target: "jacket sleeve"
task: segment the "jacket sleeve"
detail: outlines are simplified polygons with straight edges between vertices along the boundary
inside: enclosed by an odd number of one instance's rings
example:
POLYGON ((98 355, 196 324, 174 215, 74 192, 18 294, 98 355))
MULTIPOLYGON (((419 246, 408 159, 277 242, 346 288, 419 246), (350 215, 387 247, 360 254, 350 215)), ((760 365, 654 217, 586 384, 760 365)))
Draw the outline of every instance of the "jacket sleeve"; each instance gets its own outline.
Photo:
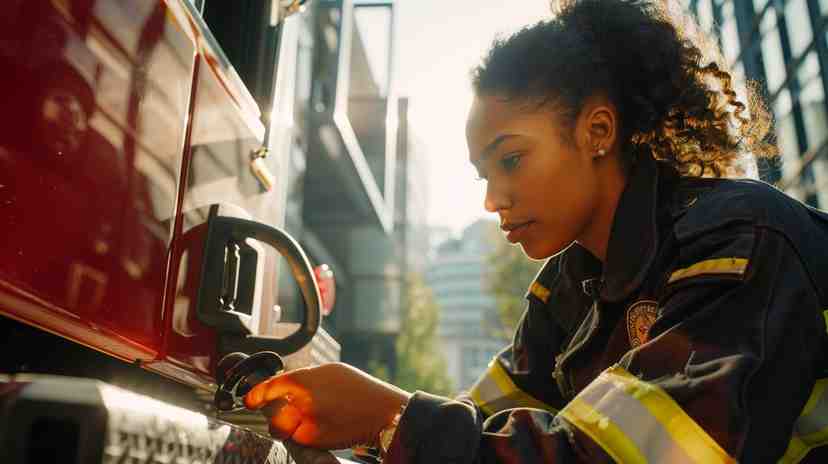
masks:
MULTIPOLYGON (((464 392, 459 398, 473 402, 486 417, 508 409, 527 407, 556 412, 563 407, 564 401, 555 382, 550 382, 549 373, 553 371, 555 358, 566 339, 566 334, 559 324, 549 318, 545 302, 530 293, 526 310, 520 320, 511 345, 496 356, 468 392, 464 392)), ((536 281, 532 286, 530 292, 536 291, 541 285, 536 281)))
POLYGON ((415 394, 404 414, 387 459, 394 463, 461 462, 466 463, 680 462, 776 462, 786 451, 796 422, 814 386, 825 329, 818 298, 806 269, 785 237, 768 228, 746 226, 685 238, 680 254, 665 276, 667 282, 659 302, 658 318, 650 330, 646 342, 624 355, 620 362, 606 370, 557 413, 528 408, 501 411, 487 419, 473 401, 440 398, 421 393, 415 394))
MULTIPOLYGON (((632 416, 651 425, 662 436, 654 442, 662 448, 638 446, 645 456, 664 456, 668 452, 692 462, 775 462, 786 452, 795 424, 817 379, 825 335, 825 325, 818 295, 813 282, 796 251, 783 234, 768 227, 732 224, 725 229, 680 237, 680 253, 672 268, 659 303, 659 316, 650 331, 648 342, 624 355, 615 372, 604 372, 604 382, 618 372, 626 376, 628 380, 614 383, 625 387, 625 396, 653 386, 652 393, 639 394, 639 414, 627 411, 626 421, 632 416)), ((580 396, 591 404, 598 393, 585 391, 580 396)), ((621 397, 612 389, 599 402, 621 397)), ((602 448, 620 453, 620 447, 602 442, 602 448)), ((586 427, 578 427, 579 432, 588 433, 586 427)))

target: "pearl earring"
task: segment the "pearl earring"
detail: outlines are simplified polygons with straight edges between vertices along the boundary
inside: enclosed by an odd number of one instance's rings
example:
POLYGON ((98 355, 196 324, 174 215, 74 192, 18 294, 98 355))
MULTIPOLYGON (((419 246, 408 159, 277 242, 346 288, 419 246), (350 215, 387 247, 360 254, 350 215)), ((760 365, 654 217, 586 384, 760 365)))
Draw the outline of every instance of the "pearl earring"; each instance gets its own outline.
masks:
POLYGON ((606 151, 604 149, 600 149, 597 151, 597 155, 600 157, 602 157, 606 155, 606 151))

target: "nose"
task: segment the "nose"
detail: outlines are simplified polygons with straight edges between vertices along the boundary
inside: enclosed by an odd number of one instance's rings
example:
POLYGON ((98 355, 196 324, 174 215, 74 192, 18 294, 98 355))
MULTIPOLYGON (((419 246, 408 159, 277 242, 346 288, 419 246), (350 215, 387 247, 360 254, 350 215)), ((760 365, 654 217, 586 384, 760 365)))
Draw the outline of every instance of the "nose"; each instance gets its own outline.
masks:
POLYGON ((494 213, 511 207, 511 200, 507 192, 505 192, 502 188, 498 188, 496 184, 490 180, 486 183, 486 193, 484 201, 484 207, 487 212, 494 213))

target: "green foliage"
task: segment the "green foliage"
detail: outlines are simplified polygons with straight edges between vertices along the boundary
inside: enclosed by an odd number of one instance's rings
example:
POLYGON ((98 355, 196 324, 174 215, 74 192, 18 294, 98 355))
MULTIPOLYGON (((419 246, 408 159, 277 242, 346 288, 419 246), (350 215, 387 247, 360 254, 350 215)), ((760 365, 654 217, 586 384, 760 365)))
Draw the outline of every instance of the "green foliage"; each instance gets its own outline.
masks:
POLYGON ((409 279, 404 299, 402 328, 396 343, 397 361, 396 374, 393 379, 393 383, 408 391, 422 390, 430 393, 448 396, 453 395, 453 387, 447 373, 446 361, 442 352, 437 334, 439 319, 439 309, 430 290, 419 275, 411 275, 409 279))
POLYGON ((486 278, 489 289, 495 297, 501 326, 504 333, 498 334, 511 336, 517 326, 520 318, 525 309, 526 303, 524 296, 529 286, 545 262, 532 260, 525 255, 520 247, 511 244, 499 237, 491 236, 494 243, 494 250, 486 257, 490 268, 486 278))

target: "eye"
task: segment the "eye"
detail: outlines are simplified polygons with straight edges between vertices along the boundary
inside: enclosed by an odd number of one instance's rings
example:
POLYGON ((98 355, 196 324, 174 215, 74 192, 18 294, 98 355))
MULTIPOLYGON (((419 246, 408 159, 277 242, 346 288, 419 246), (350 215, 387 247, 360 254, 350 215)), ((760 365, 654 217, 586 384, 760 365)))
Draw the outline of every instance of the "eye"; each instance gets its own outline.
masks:
POLYGON ((517 168, 521 159, 523 155, 520 153, 512 153, 503 157, 499 162, 504 171, 508 172, 512 171, 517 168))

